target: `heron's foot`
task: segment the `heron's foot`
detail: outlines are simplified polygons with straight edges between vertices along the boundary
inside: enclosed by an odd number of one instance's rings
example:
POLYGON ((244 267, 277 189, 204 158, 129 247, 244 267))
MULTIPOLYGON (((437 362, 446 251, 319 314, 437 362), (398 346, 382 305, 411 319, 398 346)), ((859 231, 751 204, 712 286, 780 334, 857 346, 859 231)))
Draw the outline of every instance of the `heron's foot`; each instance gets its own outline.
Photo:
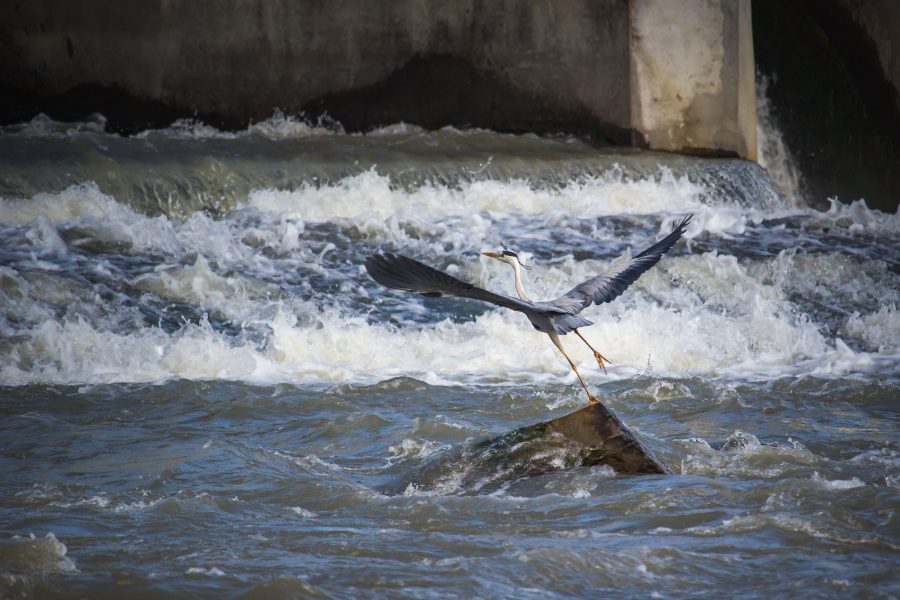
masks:
POLYGON ((589 406, 594 406, 596 405, 605 406, 603 402, 597 398, 592 395, 589 395, 589 406))
POLYGON ((603 370, 604 374, 608 374, 606 367, 604 363, 612 365, 612 363, 609 359, 605 357, 598 351, 594 351, 594 356, 598 364, 603 370))

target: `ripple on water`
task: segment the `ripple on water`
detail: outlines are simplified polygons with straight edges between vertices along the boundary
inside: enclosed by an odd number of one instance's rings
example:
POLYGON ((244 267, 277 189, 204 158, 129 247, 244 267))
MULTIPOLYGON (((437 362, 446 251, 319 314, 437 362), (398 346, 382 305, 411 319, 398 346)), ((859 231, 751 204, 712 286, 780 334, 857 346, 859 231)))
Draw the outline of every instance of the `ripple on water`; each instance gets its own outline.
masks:
POLYGON ((897 438, 899 217, 869 210, 862 202, 816 210, 778 196, 764 172, 752 162, 598 152, 575 140, 396 127, 362 137, 287 120, 228 135, 188 122, 135 138, 110 137, 96 124, 62 128, 38 120, 30 130, 0 132, 0 146, 24 147, 0 175, 16 170, 0 203, 0 472, 0 594, 93 596, 111 590, 148 596, 496 597, 691 596, 701 589, 760 596, 888 596, 897 589, 899 463, 897 438), (486 288, 512 294, 510 274, 478 253, 513 246, 532 267, 525 282, 533 297, 550 297, 635 255, 687 212, 696 214, 683 242, 614 303, 591 308, 586 336, 615 362, 606 375, 576 337, 563 341, 596 393, 678 474, 629 478, 605 468, 572 468, 572 450, 559 443, 489 467, 458 449, 582 407, 583 393, 561 355, 520 316, 466 301, 444 301, 380 289, 367 277, 360 257, 379 251, 401 251, 486 288), (367 159, 356 165, 307 160, 319 150, 355 148, 367 159), (46 161, 46 156, 93 156, 99 139, 110 159, 98 173, 95 161, 46 161), (430 483, 410 479, 433 460, 445 469, 430 483), (59 189, 59 168, 83 183, 59 189), (224 179, 232 186, 220 195, 208 194, 224 179), (528 147, 531 158, 506 153, 528 147), (123 172, 122 151, 134 158, 123 172))

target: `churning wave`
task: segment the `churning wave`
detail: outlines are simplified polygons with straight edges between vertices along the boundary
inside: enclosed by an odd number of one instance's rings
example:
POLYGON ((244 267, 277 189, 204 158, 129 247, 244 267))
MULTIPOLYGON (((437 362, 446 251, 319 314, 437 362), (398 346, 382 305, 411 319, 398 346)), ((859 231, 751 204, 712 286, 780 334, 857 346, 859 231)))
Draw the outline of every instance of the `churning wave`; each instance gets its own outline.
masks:
MULTIPOLYGON (((255 382, 309 382, 374 381, 402 375, 433 383, 547 382, 570 378, 555 349, 517 314, 467 305, 460 315, 450 306, 380 289, 365 276, 361 265, 367 253, 386 248, 410 254, 490 289, 512 293, 508 274, 476 253, 512 243, 535 268, 525 281, 533 297, 552 298, 665 234, 680 214, 695 213, 685 243, 614 303, 590 309, 587 316, 597 323, 584 334, 614 361, 611 378, 650 372, 672 376, 769 378, 798 373, 837 377, 896 366, 899 350, 897 255, 882 261, 857 257, 856 246, 892 245, 900 238, 900 217, 869 210, 860 202, 819 211, 787 203, 751 207, 688 177, 664 168, 639 180, 615 168, 599 178, 549 190, 520 181, 479 181, 450 186, 429 184, 410 190, 394 187, 389 177, 370 170, 329 185, 308 185, 292 191, 261 189, 219 218, 198 211, 183 219, 144 215, 87 183, 25 199, 0 199, 3 265, 0 269, 0 298, 3 304, 0 380, 6 385, 219 378, 255 382), (813 253, 798 251, 795 246, 817 236, 828 237, 813 253), (744 242, 759 245, 747 254, 744 242)), ((596 369, 581 344, 569 341, 569 349, 586 370, 596 369)))

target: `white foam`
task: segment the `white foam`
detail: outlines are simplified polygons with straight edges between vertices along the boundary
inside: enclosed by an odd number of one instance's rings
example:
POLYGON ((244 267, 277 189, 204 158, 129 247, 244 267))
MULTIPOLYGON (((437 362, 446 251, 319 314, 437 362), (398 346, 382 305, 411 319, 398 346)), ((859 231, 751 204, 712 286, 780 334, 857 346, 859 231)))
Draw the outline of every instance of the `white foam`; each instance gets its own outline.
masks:
MULTIPOLYGON (((161 497, 153 499, 140 500, 129 502, 115 502, 108 497, 105 493, 101 493, 90 497, 71 500, 58 500, 51 502, 52 505, 64 508, 87 506, 105 510, 110 510, 114 512, 127 512, 140 511, 155 506, 165 499, 161 497)), ((142 490, 141 493, 146 498, 151 494, 148 490, 142 490)))
MULTIPOLYGON (((617 477, 615 470, 607 464, 569 473, 561 477, 549 479, 544 488, 557 495, 575 498, 590 498, 597 488, 605 485, 607 480, 617 477)), ((565 464, 551 463, 557 469, 565 469, 565 464)), ((539 454, 532 457, 536 459, 545 458, 539 454)))
POLYGON ((405 438, 398 445, 390 446, 388 450, 390 454, 388 461, 392 463, 398 460, 417 459, 421 459, 426 457, 441 449, 441 445, 433 441, 405 438))
POLYGON ((704 440, 687 440, 687 455, 681 462, 681 473, 737 476, 770 479, 780 478, 786 473, 802 468, 823 463, 824 459, 814 454, 797 442, 786 445, 776 445, 762 444, 755 435, 737 431, 726 441, 721 450, 714 449, 704 440))
POLYGON ((36 537, 33 533, 26 537, 14 536, 10 539, 0 541, 0 563, 4 571, 23 572, 56 573, 78 573, 77 565, 67 556, 67 547, 51 532, 42 537, 36 537))
MULTIPOLYGON (((203 258, 188 267, 156 272, 137 282, 151 289, 219 309, 235 318, 251 318, 270 331, 263 347, 254 338, 228 337, 203 320, 170 333, 151 327, 121 330, 129 315, 113 313, 105 319, 76 318, 60 320, 38 310, 26 340, 15 345, 0 370, 0 380, 7 382, 98 383, 112 381, 153 381, 175 377, 194 379, 221 378, 254 381, 373 381, 408 375, 434 384, 473 381, 576 381, 552 344, 517 313, 492 309, 473 320, 398 327, 368 322, 364 315, 346 315, 341 309, 310 302, 276 302, 256 297, 244 284, 213 274, 203 258)), ((732 256, 710 253, 670 258, 640 279, 625 296, 611 304, 589 309, 583 314, 597 323, 582 333, 613 362, 610 377, 626 377, 643 371, 650 362, 655 374, 695 374, 766 378, 804 371, 833 377, 873 366, 870 354, 853 351, 839 340, 828 340, 813 321, 798 312, 770 272, 743 265, 732 256)), ((579 281, 607 266, 595 261, 568 260, 529 272, 526 285, 534 297, 552 297, 566 290, 564 282, 579 281)), ((467 276, 493 289, 509 291, 509 274, 486 260, 467 276)), ((600 373, 588 349, 576 338, 568 335, 563 342, 585 372, 600 373)), ((26 314, 33 300, 26 289, 24 297, 7 297, 14 314, 26 314)))
POLYGON ((779 198, 767 199, 764 206, 748 207, 692 181, 687 175, 678 176, 662 165, 655 175, 637 179, 627 176, 621 168, 613 168, 601 176, 570 182, 563 187, 550 189, 536 187, 525 181, 488 181, 463 182, 453 188, 426 184, 411 191, 393 188, 390 178, 373 169, 326 186, 307 184, 295 190, 257 190, 251 194, 247 204, 259 210, 304 222, 350 221, 366 233, 394 241, 404 240, 403 226, 435 233, 447 219, 459 219, 449 228, 447 244, 459 244, 452 237, 460 231, 472 231, 468 237, 477 239, 499 222, 507 221, 514 215, 540 215, 549 229, 571 225, 572 214, 582 219, 616 215, 667 214, 660 231, 668 231, 673 223, 688 212, 695 215, 684 237, 691 239, 704 232, 728 238, 742 235, 750 225, 756 225, 768 219, 803 216, 812 229, 833 228, 855 236, 900 235, 900 212, 888 214, 869 209, 861 199, 847 206, 832 199, 829 211, 822 212, 779 198))
POLYGON ((803 181, 800 173, 783 139, 777 119, 772 111, 772 107, 767 94, 771 79, 758 73, 756 89, 757 117, 757 133, 758 161, 761 166, 765 168, 782 194, 797 206, 803 206, 803 181))
POLYGON ((42 216, 39 216, 33 221, 31 226, 26 233, 26 237, 32 244, 37 252, 44 256, 63 256, 68 253, 68 249, 55 227, 49 220, 42 216))
POLYGON ((850 462, 857 463, 872 463, 881 466, 890 467, 894 470, 900 469, 900 452, 886 448, 882 448, 874 450, 867 451, 850 459, 850 462))
POLYGON ((290 507, 291 512, 305 519, 309 519, 316 518, 316 513, 303 508, 299 506, 290 507))
POLYGON ((194 119, 178 119, 167 128, 145 130, 135 135, 136 138, 145 139, 161 136, 171 139, 221 139, 230 140, 257 136, 272 140, 299 139, 344 133, 339 124, 321 122, 315 125, 301 117, 293 115, 286 115, 280 110, 276 109, 270 118, 251 124, 243 130, 231 131, 223 131, 194 119))
POLYGON ((0 199, 0 222, 11 225, 30 225, 33 232, 30 237, 37 249, 54 253, 65 252, 64 243, 53 238, 54 232, 47 224, 77 227, 82 234, 107 243, 123 244, 137 251, 179 256, 189 253, 203 254, 210 259, 230 264, 244 260, 255 261, 255 250, 240 241, 245 232, 225 221, 217 220, 203 213, 195 213, 183 221, 171 220, 165 216, 149 217, 138 213, 101 192, 94 183, 70 186, 60 193, 40 193, 29 199, 0 199))
MULTIPOLYGON (((73 186, 58 194, 40 194, 29 200, 0 200, 0 221, 20 228, 33 256, 29 265, 0 267, 0 297, 4 304, 0 330, 21 337, 4 349, 0 378, 3 383, 86 383, 221 378, 259 382, 372 381, 407 375, 431 383, 576 380, 555 348, 520 315, 494 309, 469 321, 397 326, 368 321, 366 314, 348 314, 337 301, 285 298, 277 286, 259 283, 288 269, 304 269, 332 277, 346 277, 321 266, 334 245, 313 245, 304 238, 310 223, 329 221, 421 256, 480 251, 496 226, 513 222, 517 215, 539 215, 546 228, 573 227, 572 214, 596 215, 664 212, 661 235, 682 212, 696 212, 687 238, 706 230, 733 236, 763 214, 708 198, 700 186, 664 170, 656 177, 631 182, 619 174, 554 190, 536 189, 523 182, 477 182, 454 188, 427 186, 411 191, 393 190, 388 179, 372 170, 332 186, 308 187, 292 192, 257 191, 246 210, 259 217, 248 226, 241 210, 219 220, 197 212, 184 221, 138 214, 89 185, 73 186), (124 244, 135 252, 170 257, 155 269, 128 282, 137 289, 199 306, 253 331, 225 334, 203 321, 169 332, 145 325, 134 307, 99 301, 93 288, 34 268, 59 268, 71 251, 60 232, 65 227, 105 243, 124 244)), ((597 323, 583 332, 614 363, 609 376, 624 378, 652 367, 654 374, 768 378, 804 372, 829 377, 870 371, 898 352, 897 278, 879 261, 860 261, 838 253, 801 254, 787 250, 771 261, 743 261, 715 252, 666 258, 612 304, 589 308, 583 315, 597 323), (842 306, 882 304, 878 312, 849 316, 841 335, 861 340, 877 352, 857 352, 838 339, 832 339, 791 300, 791 296, 839 298, 842 306)), ((525 277, 532 298, 554 298, 575 284, 611 267, 608 261, 576 260, 570 255, 536 266, 525 277)), ((883 215, 860 203, 810 215, 829 226, 890 236, 900 228, 899 215, 883 215)), ((487 288, 513 294, 508 268, 484 258, 449 267, 451 273, 487 288)), ((564 344, 590 377, 600 376, 590 353, 577 338, 567 335, 564 344)), ((381 291, 370 303, 392 293, 411 312, 424 310, 416 297, 381 291)), ((340 283, 343 292, 367 296, 350 278, 340 283)))
POLYGON ((236 274, 224 278, 213 271, 208 260, 202 255, 198 255, 196 261, 191 265, 186 266, 174 265, 160 265, 152 272, 135 278, 130 284, 138 289, 150 291, 164 297, 193 303, 208 309, 214 310, 234 321, 241 322, 254 317, 260 308, 260 303, 253 302, 253 298, 264 298, 267 292, 277 296, 277 288, 263 285, 236 274))
MULTIPOLYGON (((151 139, 158 136, 174 139, 200 140, 211 139, 231 140, 256 136, 273 140, 309 138, 343 133, 343 129, 339 123, 322 119, 314 124, 300 116, 286 114, 277 108, 269 118, 249 125, 241 130, 231 131, 221 130, 197 120, 189 118, 176 120, 170 126, 159 129, 148 129, 134 135, 137 139, 151 139)), ((107 118, 100 114, 94 114, 87 121, 75 122, 56 121, 41 112, 30 121, 0 128, 0 135, 12 135, 29 138, 47 138, 60 139, 71 138, 80 134, 99 134, 119 137, 106 131, 107 118)), ((398 133, 404 132, 402 123, 391 127, 398 133)))
POLYGON ((258 355, 247 347, 233 347, 205 321, 198 325, 187 325, 177 333, 170 335, 157 328, 141 328, 129 334, 98 329, 82 318, 71 321, 46 321, 31 331, 28 340, 14 348, 0 370, 0 382, 15 385, 37 382, 48 383, 75 383, 148 382, 180 377, 190 379, 254 379, 254 372, 267 370, 257 363, 258 355))
POLYGON ((806 299, 814 299, 824 304, 835 304, 842 307, 900 304, 900 275, 893 273, 886 262, 871 260, 862 260, 854 256, 836 252, 805 254, 795 248, 780 252, 773 261, 760 262, 754 269, 754 276, 771 278, 777 287, 806 299))
POLYGON ((407 230, 429 233, 429 237, 441 237, 441 248, 477 249, 477 242, 498 225, 521 215, 539 215, 548 228, 572 227, 572 214, 582 219, 614 215, 667 214, 659 231, 668 231, 673 222, 688 211, 695 216, 684 237, 691 239, 704 231, 727 238, 743 234, 748 226, 770 218, 797 215, 807 216, 812 227, 844 229, 852 235, 900 235, 900 213, 890 215, 868 209, 862 200, 849 206, 834 202, 826 213, 784 205, 758 208, 743 207, 727 198, 721 198, 684 176, 677 176, 663 167, 656 176, 635 180, 626 177, 621 170, 613 169, 601 177, 575 182, 558 189, 541 189, 521 181, 481 181, 461 184, 457 189, 427 184, 411 191, 394 189, 389 178, 371 170, 326 186, 307 184, 294 191, 260 190, 252 193, 247 205, 278 217, 281 229, 276 231, 251 227, 248 231, 229 231, 228 220, 218 221, 198 212, 178 225, 163 216, 152 218, 138 214, 100 191, 95 184, 74 185, 59 193, 40 193, 29 199, 0 199, 0 223, 29 224, 42 217, 54 224, 77 224, 99 239, 132 245, 136 249, 167 253, 194 251, 215 258, 227 252, 248 253, 247 246, 238 242, 248 235, 282 251, 294 251, 307 223, 333 222, 359 229, 361 233, 395 243, 413 243, 422 236, 409 236, 407 230))
POLYGON ((200 576, 221 577, 227 574, 219 568, 214 566, 209 568, 197 567, 191 567, 185 571, 185 575, 200 576))
POLYGON ((814 472, 811 478, 811 480, 829 489, 840 490, 852 489, 865 486, 865 483, 855 477, 848 480, 837 479, 832 480, 822 477, 818 472, 814 472))
POLYGON ((855 200, 849 204, 842 203, 836 198, 829 198, 830 207, 826 213, 814 212, 813 215, 820 226, 828 226, 843 230, 854 236, 887 236, 892 237, 900 235, 900 204, 894 214, 869 209, 864 199, 855 200))
POLYGON ((82 133, 105 133, 107 119, 102 115, 96 113, 90 116, 89 120, 80 122, 69 122, 57 121, 41 112, 30 121, 17 124, 0 127, 0 135, 13 135, 26 138, 53 138, 58 139, 69 138, 82 133))
MULTIPOLYGON (((626 177, 621 169, 613 169, 604 176, 571 183, 560 189, 538 189, 524 181, 482 181, 462 183, 458 189, 427 184, 411 191, 394 189, 389 178, 372 169, 329 186, 306 185, 294 191, 260 190, 251 194, 248 204, 261 210, 313 222, 324 222, 342 218, 363 221, 411 220, 426 222, 449 216, 462 216, 480 213, 501 215, 510 213, 552 215, 578 214, 581 218, 618 214, 649 214, 702 209, 704 189, 686 176, 677 176, 662 166, 656 176, 635 180, 626 177)), ((710 214, 705 218, 715 228, 735 230, 738 216, 720 217, 710 214)), ((695 225, 693 232, 700 233, 695 225)))
POLYGON ((134 212, 118 203, 112 198, 102 193, 94 183, 71 185, 60 193, 39 193, 28 199, 0 199, 0 222, 8 224, 27 224, 42 217, 56 224, 68 222, 87 217, 98 219, 106 217, 113 221, 127 219, 127 215, 134 212))
POLYGON ((869 347, 876 349, 879 354, 900 353, 900 317, 896 305, 882 306, 878 311, 864 315, 854 312, 848 319, 843 328, 845 333, 865 341, 869 347))
MULTIPOLYGON (((377 128, 364 134, 371 137, 407 136, 413 134, 422 135, 427 134, 427 130, 419 126, 403 122, 397 123, 377 128)), ((445 128, 444 131, 449 130, 445 128)))

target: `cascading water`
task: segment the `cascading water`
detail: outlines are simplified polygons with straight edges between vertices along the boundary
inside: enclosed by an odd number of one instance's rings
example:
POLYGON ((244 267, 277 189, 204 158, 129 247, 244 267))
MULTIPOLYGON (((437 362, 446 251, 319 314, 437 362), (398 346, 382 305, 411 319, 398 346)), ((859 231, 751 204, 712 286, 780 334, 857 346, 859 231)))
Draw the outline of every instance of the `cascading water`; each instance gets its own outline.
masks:
MULTIPOLYGON (((193 121, 127 138, 104 133, 102 120, 67 125, 41 118, 0 133, 0 425, 5 439, 0 490, 0 590, 45 596, 133 590, 223 595, 387 595, 568 596, 614 590, 627 596, 684 596, 700 588, 778 590, 823 595, 896 592, 898 457, 896 397, 900 391, 900 217, 834 201, 827 211, 808 207, 789 168, 775 182, 755 163, 594 148, 579 140, 444 129, 433 133, 402 124, 360 136, 278 115, 243 132, 226 133, 193 121), (686 212, 696 215, 682 243, 615 302, 585 312, 596 325, 582 331, 614 363, 606 376, 578 340, 563 338, 594 390, 676 471, 676 476, 619 477, 608 468, 560 470, 529 478, 507 478, 499 471, 483 482, 466 483, 466 463, 431 490, 411 486, 394 495, 383 493, 436 451, 570 412, 585 402, 579 385, 554 347, 519 315, 464 300, 429 299, 384 289, 366 277, 364 257, 379 250, 404 253, 489 289, 513 294, 510 273, 478 253, 510 246, 535 268, 525 276, 532 298, 551 298, 653 242, 686 212)), ((767 150, 761 153, 773 175, 786 159, 767 150)), ((565 455, 542 457, 566 465, 565 455)))
POLYGON ((786 199, 799 206, 805 205, 802 178, 781 135, 777 120, 767 94, 771 78, 757 72, 756 101, 758 124, 757 128, 758 150, 758 162, 767 171, 777 187, 786 199))

